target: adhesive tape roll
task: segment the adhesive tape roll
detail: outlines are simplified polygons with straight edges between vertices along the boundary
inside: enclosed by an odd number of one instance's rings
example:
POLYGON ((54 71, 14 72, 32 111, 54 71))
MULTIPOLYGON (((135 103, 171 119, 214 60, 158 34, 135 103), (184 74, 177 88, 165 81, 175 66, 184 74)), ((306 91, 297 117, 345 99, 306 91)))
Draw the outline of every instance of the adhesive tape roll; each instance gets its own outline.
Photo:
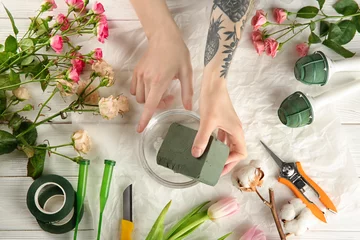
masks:
POLYGON ((28 191, 27 196, 27 205, 29 210, 34 217, 39 221, 47 223, 59 221, 65 218, 71 211, 75 205, 75 192, 71 184, 64 178, 60 176, 56 175, 46 175, 39 178, 33 182, 28 191), (48 190, 54 188, 54 187, 58 189, 57 191, 61 191, 61 195, 63 196, 63 202, 59 208, 51 211, 48 211, 41 206, 39 202, 40 195, 51 190, 48 190))
MULTIPOLYGON (((40 227, 45 231, 55 234, 62 234, 70 231, 74 229, 76 225, 76 218, 77 206, 75 201, 73 210, 63 219, 57 222, 52 222, 48 223, 37 220, 40 227)), ((51 187, 42 193, 39 197, 39 204, 43 209, 48 210, 53 210, 51 208, 57 205, 56 202, 61 203, 64 199, 64 195, 62 194, 62 190, 57 187, 51 187)), ((84 205, 80 211, 79 222, 80 222, 83 216, 84 210, 84 205)))

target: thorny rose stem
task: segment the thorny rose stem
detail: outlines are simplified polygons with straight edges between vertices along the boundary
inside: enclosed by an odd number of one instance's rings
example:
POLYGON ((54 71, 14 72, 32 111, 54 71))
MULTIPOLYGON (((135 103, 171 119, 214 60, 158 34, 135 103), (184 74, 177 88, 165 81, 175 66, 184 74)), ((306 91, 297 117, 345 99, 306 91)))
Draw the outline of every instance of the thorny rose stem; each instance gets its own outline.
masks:
POLYGON ((283 230, 277 213, 275 201, 274 194, 274 192, 272 188, 270 188, 269 191, 270 202, 269 202, 263 198, 260 194, 256 188, 255 191, 264 204, 270 208, 271 212, 277 228, 279 235, 281 240, 286 240, 286 235, 285 235, 283 230))

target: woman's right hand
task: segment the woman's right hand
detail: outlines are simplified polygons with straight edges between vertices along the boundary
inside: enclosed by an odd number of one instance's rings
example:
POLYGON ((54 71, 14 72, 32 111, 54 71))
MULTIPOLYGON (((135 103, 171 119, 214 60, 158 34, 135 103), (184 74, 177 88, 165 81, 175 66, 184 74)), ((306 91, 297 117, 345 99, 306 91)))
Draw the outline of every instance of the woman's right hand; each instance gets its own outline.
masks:
POLYGON ((171 104, 175 96, 165 96, 164 94, 173 79, 179 79, 181 84, 181 89, 182 101, 185 109, 191 110, 192 106, 193 86, 192 81, 193 77, 192 68, 189 51, 184 42, 177 26, 171 25, 167 27, 165 23, 160 29, 148 37, 148 48, 138 63, 134 70, 131 85, 131 94, 136 96, 137 103, 145 103, 144 107, 137 130, 139 133, 144 130, 157 108, 164 108, 171 104))

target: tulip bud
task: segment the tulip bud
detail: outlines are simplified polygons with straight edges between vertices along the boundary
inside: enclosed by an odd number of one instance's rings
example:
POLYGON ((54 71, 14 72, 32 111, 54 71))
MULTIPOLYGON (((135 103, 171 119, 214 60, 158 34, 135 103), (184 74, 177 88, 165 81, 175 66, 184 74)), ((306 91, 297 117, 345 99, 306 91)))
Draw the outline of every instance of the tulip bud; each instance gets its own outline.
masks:
POLYGON ((221 218, 233 215, 239 211, 240 207, 237 201, 237 199, 230 197, 226 198, 224 198, 210 206, 207 212, 208 215, 210 219, 214 221, 221 218))

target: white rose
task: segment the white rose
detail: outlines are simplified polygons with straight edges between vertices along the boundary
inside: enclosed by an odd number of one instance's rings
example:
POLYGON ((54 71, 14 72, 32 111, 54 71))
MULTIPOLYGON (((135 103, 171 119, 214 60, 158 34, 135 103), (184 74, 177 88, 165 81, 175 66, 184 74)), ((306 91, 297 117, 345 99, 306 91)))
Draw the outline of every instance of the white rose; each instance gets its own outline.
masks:
POLYGON ((112 119, 116 117, 119 113, 119 106, 118 99, 113 97, 112 95, 107 98, 101 98, 98 104, 99 106, 99 111, 103 118, 108 119, 112 119))
POLYGON ((30 95, 28 91, 25 87, 20 87, 12 91, 15 97, 21 101, 22 101, 30 99, 30 95))
POLYGON ((98 60, 92 64, 92 69, 102 77, 104 81, 108 81, 107 82, 106 86, 109 87, 113 85, 115 80, 114 79, 114 72, 112 67, 106 61, 102 60, 98 60))
POLYGON ((238 187, 241 191, 253 192, 256 191, 256 187, 261 186, 263 182, 264 174, 264 173, 259 166, 259 161, 255 160, 252 160, 249 165, 246 165, 240 168, 233 173, 232 178, 234 185, 238 187))
POLYGON ((68 81, 63 79, 59 79, 56 85, 62 96, 70 96, 76 93, 77 87, 79 85, 72 81, 68 81))
POLYGON ((128 98, 125 96, 121 95, 116 99, 118 99, 119 109, 119 110, 121 113, 125 113, 129 111, 130 109, 129 110, 129 105, 128 98))
POLYGON ((75 132, 72 137, 72 142, 73 140, 75 150, 79 152, 85 153, 85 154, 89 152, 91 148, 91 140, 89 136, 86 131, 82 130, 79 130, 75 132))
MULTIPOLYGON (((88 86, 83 94, 83 96, 85 96, 92 92, 90 95, 88 96, 84 99, 84 103, 93 105, 97 105, 98 102, 100 97, 99 95, 99 91, 97 91, 97 90, 93 92, 94 88, 91 84, 90 86, 88 86)), ((83 91, 85 88, 89 83, 85 81, 80 81, 77 90, 77 94, 80 95, 83 91)))

